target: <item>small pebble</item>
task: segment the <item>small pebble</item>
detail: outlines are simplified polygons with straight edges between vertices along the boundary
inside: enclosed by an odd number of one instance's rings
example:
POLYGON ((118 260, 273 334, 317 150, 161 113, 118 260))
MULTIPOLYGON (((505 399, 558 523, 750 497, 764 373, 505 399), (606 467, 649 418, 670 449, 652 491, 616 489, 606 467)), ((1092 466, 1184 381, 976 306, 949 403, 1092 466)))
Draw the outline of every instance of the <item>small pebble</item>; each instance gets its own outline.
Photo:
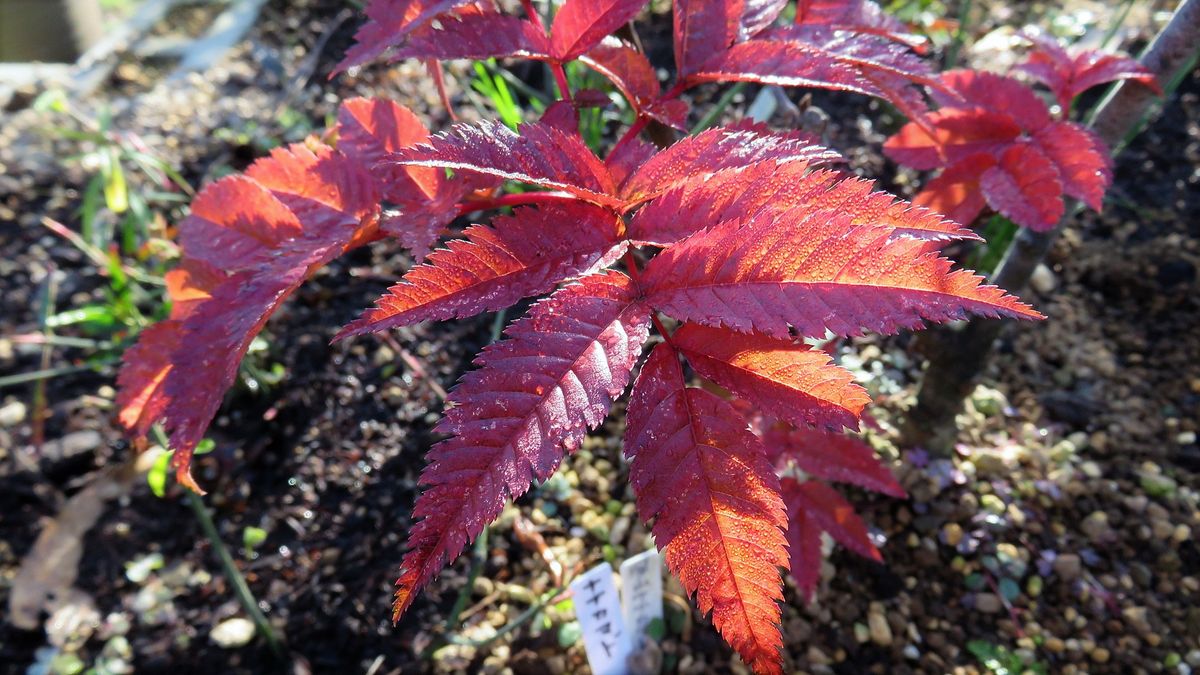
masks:
POLYGON ((220 647, 226 649, 235 649, 246 645, 253 639, 255 632, 255 626, 250 620, 240 617, 234 617, 221 622, 210 633, 211 640, 220 647))
POLYGON ((1079 577, 1082 571, 1082 561, 1078 555, 1069 553, 1058 555, 1053 564, 1053 568, 1056 574, 1063 579, 1068 581, 1073 580, 1079 577))
POLYGON ((999 612, 1004 608, 1000 597, 991 593, 980 593, 975 596, 975 608, 980 612, 987 614, 993 614, 999 612))

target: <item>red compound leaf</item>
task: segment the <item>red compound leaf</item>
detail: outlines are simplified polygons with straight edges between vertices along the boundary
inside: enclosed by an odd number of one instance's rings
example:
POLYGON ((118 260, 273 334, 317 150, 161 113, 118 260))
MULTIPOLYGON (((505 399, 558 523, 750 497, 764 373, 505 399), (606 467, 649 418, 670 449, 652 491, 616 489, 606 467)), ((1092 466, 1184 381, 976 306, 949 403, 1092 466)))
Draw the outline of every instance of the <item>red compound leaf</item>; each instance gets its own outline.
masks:
POLYGON ((471 4, 475 0, 370 0, 364 11, 368 20, 356 31, 354 44, 330 76, 378 58, 386 52, 402 44, 408 36, 417 30, 425 27, 436 18, 458 7, 471 4))
POLYGON ((997 154, 1021 136, 1021 129, 1010 115, 988 112, 980 108, 969 109, 947 108, 927 115, 925 124, 907 123, 884 143, 885 154, 900 164, 921 170, 929 170, 949 165, 981 152, 997 154))
POLYGON ((950 92, 933 89, 931 93, 935 101, 944 108, 981 109, 993 114, 1009 115, 1026 132, 1033 133, 1050 123, 1051 117, 1046 105, 1036 93, 1016 79, 988 72, 965 69, 956 69, 941 73, 939 77, 941 81, 950 92))
POLYGON ((624 390, 648 333, 648 314, 629 279, 616 272, 587 277, 537 304, 526 317, 504 331, 508 338, 485 349, 475 362, 480 368, 465 375, 449 396, 450 406, 435 431, 452 435, 432 448, 420 482, 428 487, 417 500, 413 515, 421 519, 409 533, 408 547, 398 582, 393 614, 396 619, 407 609, 418 592, 501 512, 506 499, 520 497, 534 480, 545 480, 555 471, 564 453, 578 449, 588 429, 596 427, 605 417, 613 399, 624 390))
POLYGON ((502 58, 515 57, 544 59, 549 57, 550 43, 543 30, 526 19, 490 12, 479 12, 452 16, 441 16, 437 27, 430 26, 413 34, 401 48, 395 50, 395 59, 416 58, 431 58, 441 60, 502 58))
MULTIPOLYGON (((862 334, 863 329, 886 333, 964 317, 969 313, 990 317, 1041 318, 1037 312, 968 271, 951 271, 950 262, 929 251, 927 241, 895 236, 892 228, 854 224, 851 216, 810 206, 782 211, 763 211, 744 220, 727 221, 665 249, 648 264, 642 278, 648 304, 679 319, 789 339, 791 326, 802 336, 819 337, 830 331, 843 336, 862 334)), ((841 188, 838 184, 828 194, 836 196, 841 188)))
POLYGON ((944 215, 952 221, 968 224, 973 222, 986 205, 979 181, 984 172, 993 167, 998 161, 990 154, 979 154, 967 158, 947 168, 938 176, 927 183, 922 191, 914 197, 913 203, 944 215))
POLYGON ((465 231, 466 240, 449 241, 448 248, 432 252, 427 264, 416 266, 357 320, 344 328, 335 339, 426 321, 468 317, 481 312, 502 309, 525 297, 543 294, 553 289, 559 282, 609 264, 622 254, 617 220, 611 212, 580 202, 534 208, 526 207, 496 219, 492 226, 472 226, 465 231))
POLYGON ((594 203, 610 207, 620 205, 621 201, 613 196, 615 189, 611 176, 603 164, 586 146, 579 136, 542 123, 526 123, 515 133, 500 122, 485 121, 474 124, 456 124, 447 132, 433 136, 427 144, 399 151, 391 156, 392 160, 403 165, 447 168, 517 181, 568 192, 594 203))
POLYGON ((244 177, 229 177, 203 190, 193 205, 193 213, 179 227, 186 262, 182 272, 173 277, 171 287, 186 303, 171 319, 145 332, 136 347, 129 351, 118 382, 122 385, 120 420, 136 434, 144 435, 150 425, 161 419, 169 431, 174 463, 181 483, 199 491, 189 472, 192 453, 236 376, 238 364, 254 338, 274 311, 311 273, 347 249, 370 239, 377 226, 378 195, 374 183, 355 162, 325 146, 293 145, 253 164, 244 177), (237 254, 222 262, 212 242, 228 243, 237 254), (260 247, 255 254, 249 241, 256 241, 260 247))
POLYGON ((677 99, 662 101, 660 85, 654 70, 645 56, 631 45, 614 37, 609 37, 582 56, 580 60, 612 82, 637 112, 677 129, 684 129, 688 108, 687 104, 677 99))
POLYGON ((634 242, 666 246, 726 220, 745 218, 762 210, 783 210, 811 203, 852 215, 855 224, 873 224, 893 227, 897 235, 937 241, 952 239, 978 239, 976 235, 936 213, 912 206, 885 192, 873 191, 874 182, 855 178, 845 178, 829 170, 811 171, 803 161, 779 165, 768 160, 747 167, 720 171, 704 180, 680 183, 641 208, 629 223, 629 236, 634 242), (834 198, 827 194, 831 186, 840 180, 845 183, 834 198))
POLYGON ((779 469, 786 469, 789 462, 793 462, 803 471, 813 477, 834 482, 853 484, 865 489, 904 499, 906 494, 889 469, 881 462, 873 449, 859 438, 842 433, 833 433, 818 429, 796 428, 783 424, 774 424, 763 435, 763 441, 768 455, 779 469))
POLYGON ((556 14, 551 29, 551 42, 553 58, 565 62, 576 58, 598 44, 606 37, 634 18, 648 0, 566 0, 556 14))
POLYGON ((628 407, 625 452, 632 460, 629 479, 636 493, 638 511, 645 522, 654 519, 652 530, 669 566, 696 601, 701 613, 711 612, 713 625, 751 668, 760 673, 780 673, 782 640, 779 629, 782 582, 778 568, 787 562, 784 533, 786 524, 778 483, 757 437, 750 433, 743 418, 725 401, 702 389, 686 387, 676 353, 666 342, 655 348, 635 383, 628 407))
POLYGON ((802 132, 775 134, 762 125, 744 122, 731 126, 711 129, 683 139, 656 155, 644 164, 622 184, 621 192, 632 204, 650 199, 681 183, 700 179, 724 169, 741 168, 769 160, 779 163, 792 162, 804 162, 816 164, 841 160, 838 154, 815 143, 811 136, 802 132))
POLYGON ((743 81, 784 86, 814 87, 855 92, 888 100, 912 120, 925 114, 924 98, 914 84, 940 88, 942 83, 932 77, 929 65, 902 44, 868 35, 846 33, 821 26, 805 26, 769 29, 755 39, 738 44, 709 58, 688 77, 689 84, 723 81, 743 81))
POLYGON ((1046 154, 1031 144, 1023 143, 1012 146, 1002 154, 997 164, 983 173, 980 178, 980 186, 983 196, 991 207, 1017 224, 1039 231, 1047 231, 1054 228, 1064 211, 1063 189, 1058 170, 1046 154))
POLYGON ((839 431, 844 428, 857 428, 859 415, 870 400, 865 390, 854 382, 851 374, 833 363, 828 354, 788 340, 781 340, 763 335, 738 333, 726 328, 717 328, 695 324, 686 324, 672 335, 672 342, 699 374, 732 392, 768 414, 801 425, 812 425, 839 431))
POLYGON ((1080 50, 1074 57, 1053 37, 1039 31, 1025 31, 1024 36, 1033 42, 1035 47, 1018 69, 1047 86, 1054 94, 1058 103, 1064 111, 1070 110, 1071 104, 1078 95, 1098 85, 1120 80, 1134 80, 1161 94, 1162 90, 1154 74, 1137 61, 1126 56, 1106 53, 1095 49, 1080 50))
POLYGON ((787 508, 788 522, 787 539, 790 551, 791 571, 803 596, 811 600, 819 575, 819 568, 821 560, 820 532, 828 532, 833 539, 847 548, 873 561, 882 562, 882 556, 871 541, 866 526, 850 504, 835 490, 817 481, 800 481, 785 477, 781 482, 782 497, 787 508))
POLYGON ((338 113, 338 148, 345 155, 359 162, 376 180, 383 198, 396 207, 397 211, 387 213, 381 222, 381 231, 399 239, 404 246, 410 249, 418 260, 423 258, 458 213, 457 202, 474 188, 465 180, 447 178, 444 171, 435 168, 382 163, 390 154, 429 140, 430 133, 416 115, 406 108, 388 100, 356 98, 343 102, 338 113))
POLYGON ((1034 135, 1034 140, 1038 147, 1057 168, 1066 194, 1080 200, 1096 211, 1101 211, 1104 195, 1112 181, 1111 157, 1103 141, 1091 130, 1072 122, 1055 122, 1034 135))

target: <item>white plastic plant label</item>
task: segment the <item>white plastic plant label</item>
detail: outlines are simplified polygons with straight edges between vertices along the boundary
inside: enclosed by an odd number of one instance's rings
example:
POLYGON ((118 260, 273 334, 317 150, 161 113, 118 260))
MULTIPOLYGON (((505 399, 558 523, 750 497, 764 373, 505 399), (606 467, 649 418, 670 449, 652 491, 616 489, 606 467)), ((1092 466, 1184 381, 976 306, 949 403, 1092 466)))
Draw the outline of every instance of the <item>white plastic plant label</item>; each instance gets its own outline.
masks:
POLYGON ((626 661, 632 650, 632 642, 622 614, 619 595, 613 580, 613 570, 606 561, 581 575, 569 585, 573 595, 576 615, 581 627, 589 664, 596 675, 624 675, 627 671, 626 661))
POLYGON ((635 649, 640 649, 647 637, 646 629, 654 620, 663 618, 662 561, 660 554, 652 548, 625 561, 620 565, 624 618, 631 635, 631 641, 635 649))

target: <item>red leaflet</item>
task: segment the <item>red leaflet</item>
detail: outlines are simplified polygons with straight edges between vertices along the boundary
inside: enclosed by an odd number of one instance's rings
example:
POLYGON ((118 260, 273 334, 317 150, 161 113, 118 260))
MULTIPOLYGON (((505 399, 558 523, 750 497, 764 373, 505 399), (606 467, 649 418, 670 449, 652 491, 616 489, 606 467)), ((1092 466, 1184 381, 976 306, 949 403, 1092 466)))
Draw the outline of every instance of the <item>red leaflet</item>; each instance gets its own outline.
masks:
POLYGON ((748 217, 763 209, 782 210, 810 204, 852 215, 854 224, 870 224, 893 227, 897 235, 931 240, 974 239, 978 237, 936 213, 917 208, 884 192, 872 191, 875 182, 856 178, 844 178, 831 170, 810 171, 806 163, 796 162, 779 165, 771 161, 763 161, 742 169, 722 170, 702 181, 682 182, 642 207, 630 222, 629 235, 633 241, 665 246, 685 238, 705 227, 728 220, 748 217), (828 194, 831 186, 840 180, 844 183, 835 198, 828 194))
POLYGON ((1129 57, 1105 53, 1095 49, 1080 50, 1075 56, 1071 56, 1054 37, 1040 32, 1026 30, 1023 35, 1034 43, 1035 47, 1024 63, 1017 68, 1050 88, 1063 110, 1069 110, 1074 99, 1080 94, 1093 87, 1110 82, 1127 79, 1136 81, 1161 94, 1162 89, 1152 73, 1142 65, 1129 57))
POLYGON ((1051 118, 1047 107, 1033 91, 1015 79, 989 72, 964 69, 944 71, 938 78, 951 92, 932 89, 931 93, 936 102, 944 108, 960 108, 1010 116, 1025 132, 1035 132, 1051 122, 1051 118))
POLYGON ((939 213, 958 223, 972 223, 984 208, 986 203, 979 184, 980 176, 998 162, 991 154, 979 154, 967 158, 958 163, 947 168, 938 176, 927 183, 922 191, 914 198, 913 203, 939 213))
POLYGON ((597 204, 608 206, 620 205, 620 201, 613 196, 615 189, 612 178, 603 164, 586 146, 578 136, 541 123, 522 124, 518 134, 499 122, 484 121, 476 124, 456 124, 447 132, 433 136, 427 144, 403 150, 392 155, 392 161, 402 165, 436 167, 473 172, 565 191, 597 204))
POLYGON ((194 213, 180 225, 185 260, 194 261, 172 285, 187 301, 186 308, 161 325, 143 333, 138 346, 128 352, 119 380, 123 388, 120 421, 141 436, 160 418, 168 429, 180 482, 199 490, 189 473, 191 455, 236 375, 238 365, 251 341, 279 305, 316 269, 368 236, 375 227, 378 197, 371 179, 352 161, 327 147, 294 145, 252 165, 244 177, 229 177, 205 189, 196 200, 194 213), (213 242, 230 243, 237 255, 221 261, 213 242), (225 261, 229 276, 214 272, 225 261), (252 251, 249 239, 261 244, 258 252, 252 251))
POLYGON ((612 176, 614 183, 619 184, 623 183, 626 179, 654 156, 659 151, 653 144, 635 137, 629 141, 613 149, 605 160, 605 165, 612 176))
POLYGON ((413 112, 389 100, 357 98, 344 101, 338 111, 338 148, 342 153, 355 160, 375 178, 383 198, 397 207, 398 213, 385 215, 381 222, 381 230, 399 239, 418 259, 422 259, 450 221, 457 215, 457 202, 473 188, 466 181, 447 179, 443 170, 414 166, 382 165, 383 161, 392 153, 428 140, 430 133, 413 112))
POLYGON ((941 175, 929 182, 913 201, 963 223, 971 223, 987 205, 1025 227, 1041 231, 1052 229, 1065 209, 1062 199, 1064 192, 1099 210, 1111 177, 1110 160, 1101 140, 1073 122, 1052 120, 1048 110, 1032 91, 1009 77, 961 70, 944 73, 942 79, 960 98, 934 93, 944 107, 920 125, 910 122, 884 144, 885 153, 900 163, 920 169, 946 168, 941 175))
POLYGON ((962 319, 969 313, 992 317, 1041 318, 1039 314, 994 286, 981 285, 982 279, 966 271, 951 271, 949 261, 927 252, 925 241, 894 237, 891 228, 853 224, 849 216, 811 207, 778 212, 764 211, 745 221, 727 221, 668 248, 650 262, 641 278, 650 305, 676 318, 788 339, 790 326, 803 336, 822 336, 828 330, 843 336, 860 334, 864 329, 885 333, 922 326, 926 323, 962 319))
POLYGON ((1052 229, 1063 215, 1064 207, 1061 197, 1063 189, 1058 170, 1046 155, 1031 144, 1018 144, 1010 147, 1002 154, 997 164, 983 173, 980 179, 980 186, 984 197, 992 208, 1014 221, 1040 231, 1052 229))
POLYGON ((733 126, 711 129, 683 139, 656 155, 644 164, 621 185, 621 192, 631 203, 645 201, 685 181, 694 180, 725 169, 744 168, 760 162, 771 160, 778 163, 791 162, 825 163, 840 160, 839 154, 816 144, 811 136, 802 132, 783 134, 772 133, 764 125, 745 122, 733 126))
POLYGON ((964 109, 946 108, 926 116, 927 126, 909 123, 886 141, 884 148, 889 157, 902 164, 921 170, 934 169, 958 162, 979 152, 990 153, 1001 151, 1021 135, 1022 131, 1011 116, 978 109, 964 109))
POLYGON ((414 268, 358 320, 343 328, 334 340, 368 332, 373 332, 423 321, 467 317, 483 311, 493 311, 507 307, 524 297, 543 294, 551 290, 561 281, 610 264, 623 253, 625 247, 619 243, 617 218, 611 213, 583 202, 534 208, 522 207, 511 216, 498 217, 492 226, 473 226, 465 232, 466 240, 457 240, 430 255, 428 263, 414 268))
POLYGON ((629 477, 637 496, 638 511, 645 522, 654 519, 652 530, 670 568, 694 597, 702 613, 712 612, 713 625, 757 673, 780 673, 782 640, 779 629, 782 582, 778 568, 786 563, 784 529, 787 525, 777 479, 765 457, 760 441, 747 428, 741 416, 727 403, 705 390, 686 387, 676 354, 666 342, 654 349, 631 392, 625 442, 625 454, 632 458, 629 477))
POLYGON ((634 18, 648 0, 566 0, 557 12, 551 27, 551 45, 554 58, 560 61, 573 60, 599 43, 606 37, 634 18))
POLYGON ((753 40, 735 45, 703 62, 687 79, 692 83, 719 81, 745 81, 784 86, 805 86, 851 91, 886 99, 911 118, 919 118, 925 111, 924 99, 914 83, 936 88, 942 86, 931 74, 929 66, 902 44, 875 36, 848 34, 825 27, 804 25, 770 29, 753 40))
POLYGON ((789 525, 787 539, 791 552, 791 570, 803 595, 811 598, 818 577, 820 560, 819 531, 828 532, 837 542, 858 554, 877 562, 882 562, 882 557, 870 539, 866 526, 848 502, 833 489, 817 481, 800 481, 785 477, 781 483, 782 496, 787 508, 789 525))
POLYGON ((755 334, 740 334, 725 328, 716 328, 694 324, 685 324, 672 337, 672 342, 697 372, 771 415, 802 425, 813 425, 839 431, 843 428, 857 429, 859 415, 870 399, 865 390, 854 383, 852 374, 833 364, 829 355, 801 344, 755 334))
POLYGON ((796 24, 823 25, 839 30, 876 34, 908 45, 914 48, 922 47, 926 41, 919 36, 909 33, 904 24, 888 14, 876 3, 869 0, 798 0, 795 20, 796 24))
POLYGON ((450 406, 435 431, 452 435, 431 450, 420 482, 428 487, 418 499, 413 515, 422 519, 410 530, 409 546, 397 584, 394 614, 398 618, 412 602, 415 594, 500 512, 506 499, 522 495, 533 481, 548 479, 566 452, 578 448, 587 430, 598 425, 606 416, 612 400, 624 390, 648 332, 648 316, 628 278, 615 272, 587 277, 536 305, 527 317, 505 330, 508 339, 486 348, 476 361, 480 368, 465 375, 449 396, 450 406))
POLYGON ((660 101, 661 92, 659 83, 653 68, 645 56, 631 45, 617 38, 609 37, 580 57, 581 61, 611 81, 639 114, 643 114, 678 129, 683 129, 686 122, 687 106, 684 102, 676 99, 660 101))
POLYGON ((907 496, 888 468, 882 464, 873 449, 859 438, 842 433, 833 433, 817 429, 795 428, 779 423, 768 428, 762 438, 768 455, 780 470, 786 469, 789 462, 793 462, 806 473, 816 478, 836 482, 853 484, 866 489, 900 498, 907 496))
POLYGON ((1096 211, 1101 210, 1104 195, 1112 181, 1111 158, 1102 140, 1091 130, 1074 123, 1065 121, 1056 123, 1035 134, 1033 138, 1039 149, 1058 168, 1058 175, 1066 194, 1082 201, 1096 211))
POLYGON ((676 66, 681 80, 694 74, 703 63, 732 46, 739 36, 741 16, 740 2, 729 2, 722 0, 673 0, 674 44, 676 66))
POLYGON ((544 59, 549 56, 550 42, 543 31, 528 20, 492 12, 479 12, 439 18, 439 26, 416 31, 394 55, 396 59, 413 58, 432 58, 440 60, 519 57, 544 59))
POLYGON ((414 31, 427 25, 435 18, 457 7, 470 4, 474 0, 370 0, 364 11, 368 18, 355 35, 355 45, 348 50, 345 57, 334 70, 334 74, 377 58, 390 49, 403 43, 404 39, 414 31))

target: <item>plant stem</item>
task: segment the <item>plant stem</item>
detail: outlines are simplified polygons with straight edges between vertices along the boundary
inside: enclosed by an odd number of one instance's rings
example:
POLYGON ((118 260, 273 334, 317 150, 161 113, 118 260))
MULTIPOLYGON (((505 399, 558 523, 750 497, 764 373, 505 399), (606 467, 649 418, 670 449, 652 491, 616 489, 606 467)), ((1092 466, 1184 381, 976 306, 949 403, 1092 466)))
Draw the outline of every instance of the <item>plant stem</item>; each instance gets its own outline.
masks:
POLYGON ((117 360, 112 358, 99 364, 72 366, 66 366, 22 373, 0 377, 0 388, 31 382, 35 382, 60 376, 95 370, 95 365, 105 365, 117 360))
POLYGON ((970 15, 973 9, 973 0, 962 0, 959 10, 958 17, 958 25, 951 43, 948 47, 946 53, 944 70, 948 70, 954 68, 958 60, 959 54, 965 41, 967 29, 970 21, 970 15))
POLYGON ((565 586, 553 589, 542 596, 538 601, 497 631, 495 634, 483 640, 470 640, 454 635, 450 636, 448 640, 451 644, 475 647, 484 647, 527 623, 565 591, 565 586))
MULTIPOLYGON (((212 518, 205 507, 200 496, 191 490, 185 490, 186 494, 185 498, 219 560, 226 578, 233 587, 236 596, 256 627, 257 632, 263 636, 274 654, 282 659, 285 653, 276 633, 263 613, 244 578, 223 542, 212 518)), ((169 440, 161 424, 154 424, 151 429, 156 441, 165 449, 169 451, 169 440)))
POLYGON ((466 583, 460 590, 445 623, 447 634, 458 630, 461 616, 483 566, 486 562, 489 533, 489 529, 486 525, 476 538, 472 548, 471 563, 466 583))
POLYGON ((225 576, 231 584, 242 607, 249 615, 257 630, 266 640, 273 653, 281 659, 284 655, 284 650, 273 628, 262 611, 227 548, 222 541, 215 525, 200 496, 188 489, 185 497, 219 559, 225 576))
POLYGON ((746 88, 747 83, 738 81, 726 90, 714 105, 689 132, 689 135, 694 135, 703 131, 714 125, 725 111, 732 103, 735 97, 746 88))

